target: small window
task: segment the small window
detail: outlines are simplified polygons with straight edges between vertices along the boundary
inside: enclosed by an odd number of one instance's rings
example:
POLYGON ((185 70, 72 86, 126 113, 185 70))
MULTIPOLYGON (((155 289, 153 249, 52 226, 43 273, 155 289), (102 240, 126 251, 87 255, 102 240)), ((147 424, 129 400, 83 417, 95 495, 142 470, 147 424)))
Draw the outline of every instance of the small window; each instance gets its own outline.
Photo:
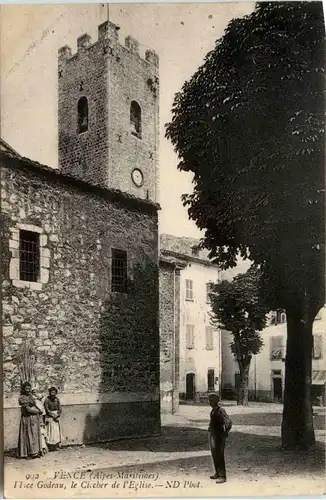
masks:
POLYGON ((271 313, 270 322, 272 325, 283 324, 281 323, 286 323, 286 314, 284 311, 280 310, 278 311, 272 311, 271 313))
POLYGON ((278 324, 283 323, 287 322, 286 321, 286 315, 284 311, 277 311, 277 322, 278 324))
POLYGON ((20 280, 25 281, 37 282, 39 277, 40 263, 40 238, 39 233, 24 230, 20 230, 19 239, 19 246, 20 268, 20 280))
POLYGON ((135 101, 131 101, 130 112, 130 120, 131 134, 141 139, 142 135, 141 124, 141 108, 139 104, 135 101))
POLYGON ((213 330, 211 326, 206 326, 205 330, 206 344, 206 350, 213 350, 214 345, 213 344, 213 330))
POLYGON ((215 373, 214 369, 208 369, 207 374, 207 390, 209 391, 213 391, 215 388, 215 373))
POLYGON ((187 279, 186 282, 186 300, 194 301, 193 286, 193 281, 187 279))
POLYGON ((127 293, 127 252, 122 250, 112 249, 112 254, 111 277, 111 288, 112 292, 127 293))
POLYGON ((213 291, 213 283, 207 283, 206 286, 206 302, 209 303, 210 303, 211 299, 210 300, 210 295, 213 291))
POLYGON ((189 349, 193 349, 194 347, 194 325, 188 325, 190 324, 186 325, 186 348, 189 349))
POLYGON ((271 337, 270 342, 270 359, 273 361, 278 360, 282 360, 284 357, 284 352, 283 337, 281 336, 274 336, 276 337, 271 337))
POLYGON ((84 96, 79 99, 78 104, 78 132, 79 134, 87 131, 88 129, 88 102, 87 98, 84 96))
POLYGON ((320 359, 322 358, 323 342, 323 338, 321 334, 317 334, 313 335, 313 359, 320 359))

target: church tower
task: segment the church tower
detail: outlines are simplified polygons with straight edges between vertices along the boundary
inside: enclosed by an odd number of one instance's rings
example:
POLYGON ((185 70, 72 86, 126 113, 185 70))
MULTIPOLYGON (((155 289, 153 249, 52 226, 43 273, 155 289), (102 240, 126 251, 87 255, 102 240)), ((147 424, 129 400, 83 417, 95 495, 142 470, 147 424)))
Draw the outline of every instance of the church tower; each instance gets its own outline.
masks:
POLYGON ((116 189, 143 199, 158 201, 157 184, 159 117, 159 95, 158 56, 153 50, 149 50, 141 57, 138 41, 129 36, 125 40, 125 46, 119 43, 119 27, 107 20, 98 27, 98 39, 94 44, 87 33, 77 39, 77 53, 72 55, 70 47, 66 46, 59 49, 58 64, 58 112, 59 144, 59 166, 64 173, 107 188, 116 189))

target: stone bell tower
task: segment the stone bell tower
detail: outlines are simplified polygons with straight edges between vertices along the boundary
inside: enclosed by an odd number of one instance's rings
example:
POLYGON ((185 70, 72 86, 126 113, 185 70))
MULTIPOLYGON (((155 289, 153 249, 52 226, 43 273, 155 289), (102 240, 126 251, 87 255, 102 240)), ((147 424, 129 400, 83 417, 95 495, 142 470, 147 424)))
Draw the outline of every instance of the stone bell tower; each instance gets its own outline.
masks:
POLYGON ((58 116, 59 138, 59 165, 63 172, 101 186, 118 190, 145 199, 156 202, 158 197, 157 187, 159 119, 159 94, 158 57, 154 51, 146 49, 145 56, 141 56, 139 42, 130 36, 126 37, 124 46, 119 43, 119 27, 108 20, 98 27, 98 40, 93 44, 88 33, 77 38, 77 53, 72 55, 70 47, 66 46, 59 49, 58 68, 58 116))

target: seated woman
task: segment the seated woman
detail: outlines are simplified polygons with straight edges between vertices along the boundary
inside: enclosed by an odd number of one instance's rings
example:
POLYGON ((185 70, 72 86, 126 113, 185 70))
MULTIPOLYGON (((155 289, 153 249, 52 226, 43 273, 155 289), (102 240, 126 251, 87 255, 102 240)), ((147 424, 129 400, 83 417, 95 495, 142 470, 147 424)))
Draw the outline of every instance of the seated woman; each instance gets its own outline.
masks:
POLYGON ((31 385, 29 382, 25 382, 22 386, 21 395, 19 399, 19 404, 21 407, 21 415, 18 444, 18 458, 36 458, 42 455, 41 429, 40 425, 41 421, 41 412, 37 407, 34 399, 31 393, 31 385))
POLYGON ((46 415, 46 429, 47 439, 46 439, 49 451, 53 451, 58 450, 61 440, 60 421, 60 417, 62 410, 60 402, 57 396, 57 390, 54 386, 49 389, 49 396, 45 399, 44 404, 45 411, 46 415))

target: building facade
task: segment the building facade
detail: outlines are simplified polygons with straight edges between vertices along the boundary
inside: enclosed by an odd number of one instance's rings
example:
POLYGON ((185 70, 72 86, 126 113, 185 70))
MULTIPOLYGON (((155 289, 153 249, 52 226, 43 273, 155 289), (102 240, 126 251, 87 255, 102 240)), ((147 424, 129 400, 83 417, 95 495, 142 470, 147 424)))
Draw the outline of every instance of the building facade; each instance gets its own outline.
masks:
POLYGON ((21 380, 28 378, 44 395, 52 384, 57 387, 63 407, 62 422, 62 444, 87 443, 157 433, 160 428, 159 352, 158 214, 156 177, 157 173, 157 130, 158 95, 148 88, 150 78, 157 83, 158 59, 153 51, 148 51, 144 60, 139 55, 136 42, 129 37, 124 48, 118 41, 116 26, 108 22, 99 26, 99 40, 92 45, 86 34, 78 40, 78 53, 72 56, 69 47, 59 50, 59 169, 51 169, 20 156, 4 145, 1 152, 1 227, 4 399, 5 450, 17 446, 20 411, 18 401, 21 380), (138 105, 135 119, 134 102, 138 105), (146 151, 147 161, 142 162, 146 151))
MULTIPOLYGON (((249 375, 249 398, 254 401, 283 402, 285 374, 286 336, 286 314, 281 312, 271 312, 269 320, 269 325, 260 333, 264 344, 260 353, 252 358, 249 375)), ((325 404, 326 376, 326 309, 324 306, 314 320, 313 331, 312 389, 313 405, 325 404)), ((236 399, 238 391, 239 371, 237 364, 230 350, 230 333, 223 331, 222 336, 222 395, 228 399, 236 399)))
MULTIPOLYGON (((161 235, 161 244, 160 255, 166 259, 176 259, 179 267, 179 291, 175 301, 175 307, 178 311, 175 318, 179 318, 179 331, 172 342, 173 352, 177 353, 174 371, 177 375, 178 391, 180 400, 194 401, 207 400, 207 392, 220 389, 221 363, 220 331, 211 326, 209 296, 211 284, 216 282, 219 278, 219 270, 208 258, 206 252, 198 249, 199 241, 191 238, 181 238, 168 235, 161 235)), ((161 334, 161 374, 162 372, 162 345, 163 339, 161 334)), ((162 265, 159 272, 162 273, 162 265)))

